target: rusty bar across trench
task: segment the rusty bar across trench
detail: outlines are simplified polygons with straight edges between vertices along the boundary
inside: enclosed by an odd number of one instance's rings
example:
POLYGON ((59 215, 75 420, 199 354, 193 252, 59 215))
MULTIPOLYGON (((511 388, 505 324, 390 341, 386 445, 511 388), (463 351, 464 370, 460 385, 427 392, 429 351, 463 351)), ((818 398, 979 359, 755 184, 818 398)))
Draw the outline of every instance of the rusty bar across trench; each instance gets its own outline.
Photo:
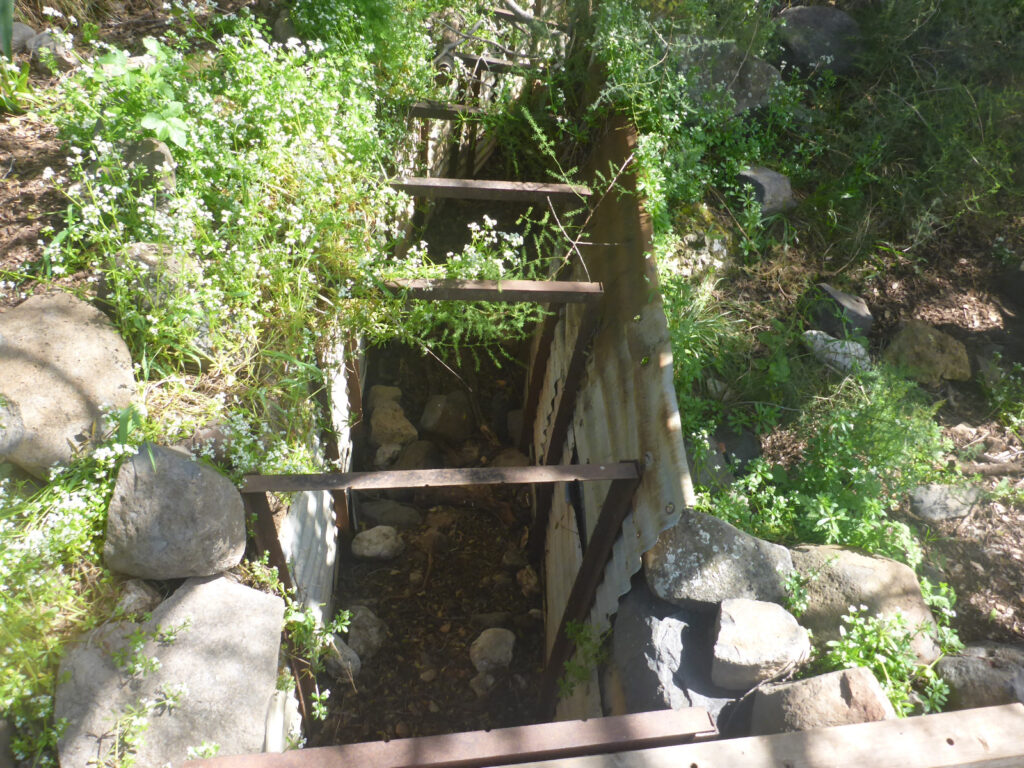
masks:
POLYGON ((539 700, 539 716, 547 720, 554 712, 557 696, 557 682, 574 649, 574 643, 567 637, 566 630, 570 622, 584 623, 593 605, 595 594, 603 576, 605 566, 611 555, 613 546, 621 531, 622 525, 629 511, 641 477, 641 466, 634 462, 636 470, 635 478, 615 480, 610 486, 566 604, 550 655, 545 664, 539 700))
POLYGON ((485 180, 433 177, 410 177, 402 176, 392 180, 391 185, 395 188, 413 195, 432 199, 445 198, 531 202, 543 201, 548 198, 564 198, 577 199, 590 196, 592 191, 586 186, 556 183, 485 180))
POLYGON ((583 303, 598 300, 603 294, 603 287, 600 283, 560 281, 506 280, 502 281, 462 280, 407 279, 388 281, 384 286, 393 291, 404 291, 407 299, 446 301, 484 301, 514 303, 519 302, 548 303, 583 303))
POLYGON ((478 768, 539 760, 555 759, 676 745, 690 742, 696 736, 715 732, 707 711, 698 707, 607 717, 433 736, 303 749, 276 754, 270 753, 221 757, 185 762, 185 768, 331 768, 350 766, 361 768, 478 768))
POLYGON ((483 109, 472 105, 449 103, 429 100, 412 103, 409 108, 409 116, 417 118, 451 120, 483 114, 483 109))
POLYGON ((279 475, 247 475, 240 490, 243 495, 270 492, 292 492, 326 490, 377 490, 405 488, 483 485, 550 483, 580 481, 632 479, 640 476, 636 462, 627 461, 619 463, 548 466, 464 468, 341 473, 279 475))
POLYGON ((528 62, 519 63, 490 56, 469 54, 454 50, 450 54, 474 71, 481 70, 501 74, 513 73, 517 74, 529 69, 538 74, 542 74, 545 68, 533 66, 528 62))

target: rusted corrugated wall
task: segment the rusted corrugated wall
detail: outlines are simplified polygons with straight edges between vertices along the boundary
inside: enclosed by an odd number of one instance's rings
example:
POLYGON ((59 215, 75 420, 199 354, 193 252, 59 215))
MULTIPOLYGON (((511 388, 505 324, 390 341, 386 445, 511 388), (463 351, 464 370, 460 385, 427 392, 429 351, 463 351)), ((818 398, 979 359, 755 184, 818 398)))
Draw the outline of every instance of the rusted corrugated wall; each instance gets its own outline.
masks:
MULTIPOLYGON (((574 254, 572 279, 600 281, 604 286, 601 315, 561 461, 571 462, 575 451, 577 463, 603 463, 636 458, 644 468, 643 478, 599 587, 590 617, 592 632, 599 634, 609 628, 620 597, 629 591, 631 578, 642 568, 642 554, 656 543, 660 533, 678 522, 682 509, 694 501, 672 377, 672 359, 667 326, 651 251, 651 227, 635 193, 635 179, 625 171, 636 140, 635 131, 624 119, 611 122, 589 165, 596 203, 586 232, 591 245, 580 246, 583 262, 574 254), (602 188, 597 172, 609 179, 618 176, 615 189, 602 188)), ((559 488, 555 493, 548 526, 545 562, 547 647, 549 651, 582 557, 574 510, 568 494, 559 488)), ((543 456, 547 446, 550 425, 583 310, 570 305, 558 325, 534 430, 534 456, 543 456)), ((558 719, 601 715, 595 676, 588 685, 579 685, 573 695, 559 704, 558 719)), ((588 535, 594 529, 609 483, 586 483, 580 488, 588 535)))

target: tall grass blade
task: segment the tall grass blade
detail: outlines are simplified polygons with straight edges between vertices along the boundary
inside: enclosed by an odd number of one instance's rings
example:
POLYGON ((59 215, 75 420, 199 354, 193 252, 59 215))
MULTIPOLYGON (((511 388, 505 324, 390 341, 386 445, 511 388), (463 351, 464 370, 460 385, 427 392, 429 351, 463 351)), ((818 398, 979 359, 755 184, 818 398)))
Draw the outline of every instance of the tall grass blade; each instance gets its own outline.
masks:
POLYGON ((14 0, 0 0, 0 51, 8 59, 12 59, 13 20, 14 0))

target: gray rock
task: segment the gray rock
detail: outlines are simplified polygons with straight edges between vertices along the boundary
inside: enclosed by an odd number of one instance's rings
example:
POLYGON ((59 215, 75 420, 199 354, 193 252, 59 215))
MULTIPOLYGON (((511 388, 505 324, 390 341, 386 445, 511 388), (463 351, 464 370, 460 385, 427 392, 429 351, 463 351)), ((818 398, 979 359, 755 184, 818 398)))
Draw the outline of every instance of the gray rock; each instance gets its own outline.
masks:
POLYGON ((516 570, 528 565, 528 561, 527 552, 514 544, 510 544, 506 549, 502 556, 502 566, 516 570))
POLYGON ((171 193, 176 189, 176 178, 174 158, 169 148, 164 142, 150 138, 128 143, 124 149, 124 161, 129 170, 136 171, 135 178, 140 188, 171 193))
POLYGON ((212 424, 198 429, 185 441, 180 445, 197 457, 204 457, 220 465, 226 464, 230 453, 231 443, 231 434, 228 428, 222 424, 212 424))
POLYGON ((330 644, 325 651, 324 662, 327 672, 336 679, 344 682, 353 680, 359 677, 362 663, 360 655, 345 642, 340 635, 334 635, 330 644))
POLYGON ((367 607, 362 605, 355 605, 349 609, 351 616, 346 638, 348 646, 357 653, 362 659, 369 660, 379 651, 386 639, 388 631, 386 624, 367 607))
POLYGON ((486 672, 480 672, 470 680, 470 687, 478 698, 484 698, 493 688, 496 682, 494 676, 486 672))
POLYGON ((799 6, 785 9, 779 16, 781 22, 778 29, 779 38, 788 52, 788 60, 800 68, 807 70, 826 69, 840 75, 847 75, 855 70, 862 45, 862 38, 859 26, 853 18, 843 11, 827 6, 799 6))
POLYGON ((378 560, 389 560, 399 556, 404 549, 404 544, 397 530, 390 526, 377 526, 369 530, 358 533, 352 538, 351 547, 353 556, 359 559, 378 560))
POLYGON ((866 349, 858 342, 851 340, 842 340, 836 339, 821 331, 815 330, 808 330, 803 333, 802 338, 805 344, 820 363, 843 373, 850 373, 856 370, 868 370, 871 366, 870 358, 866 349))
POLYGON ((763 735, 884 720, 896 718, 896 714, 881 686, 870 670, 863 668, 852 668, 793 682, 764 686, 754 694, 751 728, 751 735, 763 735))
POLYGON ((51 75, 50 63, 59 71, 65 72, 75 68, 76 62, 71 52, 48 31, 44 31, 23 42, 24 50, 31 55, 32 68, 41 75, 51 75))
POLYGON ((686 441, 686 453, 690 463, 691 472, 694 484, 703 488, 716 489, 725 489, 737 480, 730 467, 722 445, 713 438, 705 439, 700 437, 699 442, 686 441))
POLYGON ((1010 644, 984 642, 968 645, 961 654, 940 659, 937 665, 937 670, 942 678, 948 683, 951 689, 949 703, 952 709, 965 709, 1000 705, 1024 701, 1024 643, 1010 644))
POLYGON ((367 400, 367 406, 370 414, 381 404, 385 402, 391 402, 400 403, 402 392, 400 388, 391 386, 379 385, 375 385, 371 387, 367 400))
POLYGON ((728 40, 709 40, 688 36, 675 39, 673 47, 676 52, 678 68, 690 84, 692 96, 696 99, 714 99, 714 95, 723 91, 728 93, 734 101, 732 113, 737 114, 766 105, 770 100, 773 90, 781 85, 781 76, 776 68, 728 40))
POLYGON ((417 440, 406 446, 394 466, 394 470, 429 469, 435 469, 444 467, 441 455, 434 443, 427 440, 417 440))
POLYGON ((531 463, 529 458, 516 448, 506 448, 497 454, 491 461, 491 466, 496 467, 523 467, 530 466, 531 463))
POLYGON ((971 370, 966 347, 958 340, 918 320, 911 320, 894 338, 884 354, 885 359, 892 364, 906 368, 917 381, 928 385, 937 386, 943 379, 965 381, 971 379, 971 370))
POLYGON ((730 468, 735 472, 742 472, 749 463, 762 455, 761 442, 757 435, 748 429, 743 429, 737 432, 730 428, 724 426, 717 429, 712 438, 713 445, 717 447, 730 468))
POLYGON ((373 464, 375 469, 383 470, 392 466, 399 458, 403 450, 403 446, 396 443, 389 443, 380 446, 377 450, 374 457, 373 464))
POLYGON ((424 433, 453 444, 458 444, 469 438, 477 426, 469 399, 465 392, 459 390, 443 395, 435 395, 428 400, 420 421, 420 428, 424 433))
POLYGON ((490 628, 484 630, 474 641, 470 648, 470 659, 475 669, 481 673, 494 673, 508 668, 512 660, 515 641, 515 636, 512 631, 502 628, 490 628))
POLYGON ((411 506, 387 499, 383 500, 365 502, 359 505, 358 512, 361 518, 366 520, 369 524, 375 526, 379 525, 390 526, 397 529, 408 529, 415 528, 422 523, 422 517, 418 510, 411 506))
POLYGON ((90 449, 96 436, 103 433, 103 418, 105 410, 125 408, 131 401, 135 388, 131 357, 127 346, 104 315, 94 307, 67 294, 34 297, 0 314, 0 392, 20 412, 22 436, 11 451, 0 456, 38 477, 45 478, 50 465, 68 463, 76 453, 90 449))
POLYGON ((782 603, 786 595, 784 580, 792 568, 792 560, 787 549, 741 532, 729 523, 699 512, 686 511, 676 525, 662 533, 654 547, 643 556, 647 583, 658 597, 684 607, 701 607, 708 609, 725 599, 739 597, 782 603))
POLYGON ((13 736, 13 729, 6 719, 0 719, 0 768, 15 768, 15 764, 13 754, 11 750, 11 743, 13 736))
POLYGON ((12 454, 25 435, 25 428, 18 405, 12 400, 0 394, 0 455, 6 456, 12 454))
POLYGON ((762 215, 768 216, 787 211, 795 207, 797 203, 793 195, 791 184, 789 178, 783 174, 765 167, 755 166, 741 171, 737 179, 738 183, 742 186, 750 184, 753 188, 755 199, 761 207, 762 215))
POLYGON ((276 683, 284 608, 283 599, 242 586, 224 577, 188 580, 153 612, 152 620, 140 625, 127 622, 106 625, 89 633, 83 641, 71 648, 61 664, 55 698, 55 716, 69 723, 58 743, 61 768, 85 768, 111 759, 117 720, 144 701, 161 702, 180 690, 181 696, 176 706, 155 704, 148 715, 148 726, 134 756, 136 766, 182 765, 190 748, 206 742, 219 744, 222 755, 257 753, 263 750, 267 709, 276 683), (144 674, 132 674, 124 670, 135 656, 128 638, 134 630, 147 639, 141 650, 142 657, 159 659, 159 668, 144 674))
POLYGON ((29 52, 28 43, 32 38, 36 37, 37 33, 33 28, 23 23, 15 21, 12 27, 12 31, 11 50, 13 54, 24 52, 29 52))
POLYGON ((111 570, 140 578, 160 580, 212 575, 233 567, 240 562, 245 550, 245 523, 242 499, 233 482, 209 467, 194 461, 175 450, 145 443, 119 470, 108 512, 104 560, 111 570))
POLYGON ((709 615, 682 610, 653 596, 643 583, 639 582, 621 599, 613 630, 611 646, 611 663, 620 687, 625 712, 633 713, 671 708, 678 709, 694 706, 705 708, 716 722, 723 708, 744 692, 726 690, 714 684, 710 676, 712 653, 710 632, 712 620, 709 615))
POLYGON ((371 417, 371 432, 370 441, 373 446, 377 447, 388 444, 406 445, 417 440, 418 434, 416 428, 407 418, 400 404, 392 400, 383 400, 373 411, 371 417))
POLYGON ((533 566, 527 565, 519 570, 516 575, 516 580, 523 595, 527 597, 540 594, 541 588, 539 576, 533 566))
POLYGON ((921 663, 932 663, 940 654, 933 636, 934 619, 921 594, 917 577, 910 567, 887 558, 864 554, 858 551, 833 545, 803 545, 792 550, 793 564, 801 574, 811 579, 807 586, 809 601, 808 608, 800 618, 800 623, 812 630, 816 642, 838 639, 842 616, 848 613, 851 606, 867 605, 867 615, 882 614, 886 616, 902 613, 912 628, 924 624, 930 630, 919 634, 912 640, 912 647, 921 663))
POLYGON ((810 315, 816 329, 823 331, 832 337, 844 339, 852 335, 858 335, 865 338, 870 334, 874 321, 866 302, 861 298, 834 288, 826 283, 818 283, 810 296, 810 315))
POLYGON ((141 579, 130 579, 123 583, 120 590, 121 594, 117 604, 116 615, 128 617, 140 616, 151 612, 159 605, 163 598, 158 590, 141 579))
POLYGON ((940 522, 945 520, 963 518, 981 501, 983 494, 980 488, 972 486, 954 486, 938 484, 931 484, 915 488, 910 495, 911 512, 917 517, 928 522, 940 522))
POLYGON ((783 672, 794 670, 809 658, 811 650, 810 640, 807 632, 788 611, 776 604, 744 599, 728 599, 721 603, 718 616, 711 676, 714 684, 727 689, 748 689, 783 672))

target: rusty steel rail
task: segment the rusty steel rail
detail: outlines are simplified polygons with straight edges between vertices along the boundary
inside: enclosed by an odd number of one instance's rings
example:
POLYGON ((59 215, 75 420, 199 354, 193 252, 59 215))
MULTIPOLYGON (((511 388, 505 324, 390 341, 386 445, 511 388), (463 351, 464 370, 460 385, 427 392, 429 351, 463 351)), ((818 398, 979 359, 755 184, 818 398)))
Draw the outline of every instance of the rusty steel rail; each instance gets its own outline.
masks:
POLYGON ((584 721, 567 721, 491 730, 313 748, 282 753, 230 756, 185 762, 185 768, 335 768, 347 766, 355 768, 479 768, 540 760, 558 759, 684 744, 716 732, 707 713, 699 707, 591 719, 584 721))
POLYGON ((419 279, 386 281, 385 287, 396 292, 404 292, 407 299, 434 301, 476 301, 514 303, 549 303, 556 304, 593 302, 603 297, 603 285, 595 282, 512 280, 493 281, 475 280, 419 279))
POLYGON ((543 202, 548 198, 566 198, 576 200, 591 196, 591 190, 587 186, 556 183, 484 180, 432 177, 399 177, 391 181, 391 186, 412 195, 431 199, 448 198, 482 200, 498 200, 518 202, 543 202))

